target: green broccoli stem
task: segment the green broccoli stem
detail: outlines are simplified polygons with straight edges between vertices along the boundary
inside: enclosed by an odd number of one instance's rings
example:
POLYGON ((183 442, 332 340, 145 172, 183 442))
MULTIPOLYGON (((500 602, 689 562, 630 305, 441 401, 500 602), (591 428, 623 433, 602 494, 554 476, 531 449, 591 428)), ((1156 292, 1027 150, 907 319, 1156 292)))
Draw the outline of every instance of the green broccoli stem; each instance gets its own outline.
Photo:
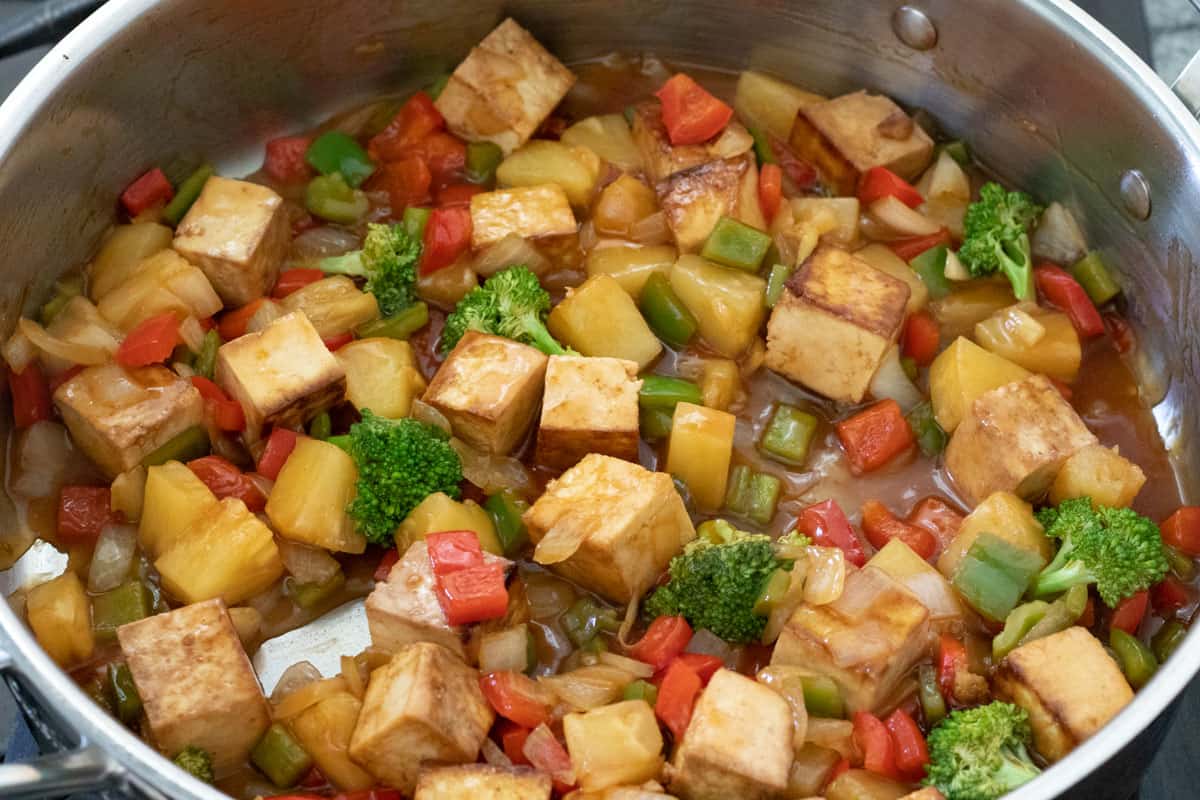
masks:
POLYGON ((338 256, 333 256, 322 259, 319 264, 319 268, 326 273, 363 277, 367 275, 365 264, 362 257, 362 251, 358 250, 338 256))
POLYGON ((1010 791, 1026 783, 1039 775, 1040 771, 1025 751, 1018 752, 1012 748, 1003 748, 1001 752, 1002 762, 1000 767, 995 774, 996 781, 1006 786, 1006 791, 1010 791))
POLYGON ((1044 597, 1062 593, 1074 586, 1092 583, 1096 580, 1093 574, 1081 560, 1068 560, 1065 565, 1056 568, 1053 564, 1037 576, 1033 593, 1035 597, 1044 597))
POLYGON ((1034 299, 1032 266, 1031 261, 1031 246, 1028 234, 1022 233, 1018 239, 1015 247, 1010 247, 1002 242, 996 242, 997 256, 1001 270, 1008 278, 1013 288, 1014 294, 1018 300, 1030 300, 1034 299))
POLYGON ((534 347, 549 355, 571 355, 575 352, 563 347, 550 333, 537 314, 531 313, 526 313, 521 315, 519 322, 520 327, 530 338, 534 347))

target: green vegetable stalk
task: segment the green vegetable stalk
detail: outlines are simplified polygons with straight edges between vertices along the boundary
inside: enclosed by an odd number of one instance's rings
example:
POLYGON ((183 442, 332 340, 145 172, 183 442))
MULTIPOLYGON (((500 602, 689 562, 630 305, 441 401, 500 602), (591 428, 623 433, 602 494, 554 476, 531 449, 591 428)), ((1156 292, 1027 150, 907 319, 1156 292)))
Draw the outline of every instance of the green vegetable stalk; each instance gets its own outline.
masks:
POLYGON ((393 317, 411 306, 416 300, 416 267, 422 251, 421 241, 408 233, 402 224, 387 225, 371 223, 361 250, 321 260, 320 267, 324 272, 366 277, 365 290, 375 296, 383 317, 393 317))

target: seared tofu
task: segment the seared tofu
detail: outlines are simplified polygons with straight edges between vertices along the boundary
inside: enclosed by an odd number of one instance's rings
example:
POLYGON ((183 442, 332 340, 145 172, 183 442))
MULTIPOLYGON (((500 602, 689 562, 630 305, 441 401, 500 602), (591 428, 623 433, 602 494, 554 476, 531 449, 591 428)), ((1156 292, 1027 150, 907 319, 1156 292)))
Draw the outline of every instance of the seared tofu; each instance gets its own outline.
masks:
POLYGON ((229 305, 240 306, 267 294, 275 284, 281 264, 291 241, 291 228, 282 198, 270 188, 256 183, 213 176, 207 180, 200 194, 176 229, 172 248, 204 271, 222 300, 229 305))
POLYGON ((997 696, 1021 706, 1029 713, 1035 745, 1040 754, 1052 762, 1059 760, 1102 727, 1133 699, 1133 692, 1116 663, 1098 640, 1082 627, 1075 626, 1050 636, 1035 640, 1012 651, 1000 664, 994 682, 997 696))
POLYGON ((218 777, 243 765, 250 752, 270 724, 270 709, 223 601, 210 600, 146 618, 117 628, 117 638, 144 706, 145 717, 154 745, 170 758, 189 745, 209 751, 218 777))
POLYGON ((1097 439, 1049 379, 1041 374, 987 391, 976 399, 953 434, 945 454, 947 468, 966 499, 973 505, 995 492, 1006 491, 1032 501, 1043 496, 1066 461, 1080 449, 1097 443, 1097 439))
POLYGON ((102 317, 123 331, 129 331, 148 318, 169 312, 181 317, 207 318, 221 310, 223 304, 206 275, 174 250, 163 250, 141 261, 127 278, 98 301, 97 309, 102 317))
POLYGON ((745 800, 764 800, 777 797, 786 788, 793 759, 793 723, 791 710, 784 698, 768 687, 730 670, 720 669, 713 676, 694 708, 690 722, 675 752, 669 789, 683 800, 725 800, 730 797, 745 800))
POLYGON ((349 756, 382 783, 399 789, 408 796, 414 792, 423 762, 470 763, 477 759, 480 747, 494 719, 494 714, 479 686, 479 673, 447 649, 437 644, 422 642, 410 645, 394 655, 388 663, 371 674, 356 727, 350 742, 349 756))
POLYGON ((637 377, 638 366, 636 362, 616 358, 571 356, 550 356, 547 365, 540 423, 537 439, 537 462, 561 469, 569 468, 589 453, 593 452, 637 462, 639 438, 638 394, 642 383, 637 377))
POLYGON ((548 357, 535 348, 498 336, 468 330, 440 367, 423 396, 423 401, 437 408, 449 421, 455 435, 476 448, 495 454, 506 455, 521 442, 535 418, 542 393, 548 357))
POLYGON ((534 560, 614 602, 626 603, 644 594, 688 541, 695 538, 695 529, 670 475, 649 470, 624 460, 593 452, 547 486, 545 492, 522 517, 535 544, 534 560))
POLYGON ((127 369, 110 362, 104 365, 88 367, 61 385, 54 393, 54 402, 76 445, 111 478, 135 467, 148 455, 187 429, 202 424, 203 402, 199 393, 190 382, 161 365, 127 369))
POLYGON ((421 772, 416 788, 414 800, 460 800, 465 797, 477 800, 550 800, 552 785, 549 775, 527 767, 499 767, 486 764, 469 764, 465 765, 432 768, 421 772))
POLYGON ((800 666, 828 676, 838 683, 849 711, 882 711, 896 687, 915 665, 929 654, 933 639, 929 611, 913 594, 883 571, 869 565, 849 574, 842 597, 828 605, 802 604, 789 619, 779 637, 772 658, 771 664, 800 666))
POLYGON ((535 186, 506 188, 477 194, 471 197, 470 206, 472 225, 472 247, 478 249, 511 236, 534 238, 575 234, 578 225, 565 192, 557 183, 535 186))
POLYGON ((752 227, 765 230, 767 226, 757 199, 758 170, 752 155, 745 155, 734 158, 711 161, 694 168, 676 173, 656 186, 656 190, 661 207, 680 253, 698 252, 722 216, 730 216, 752 227))
POLYGON ((509 17, 473 48, 452 74, 435 103, 453 133, 469 141, 492 141, 507 155, 525 143, 551 113, 575 82, 575 75, 545 49, 532 35, 509 17))
POLYGON ((797 156, 817 166, 826 182, 837 196, 855 195, 860 175, 873 167, 885 167, 906 180, 914 180, 932 161, 933 141, 891 98, 860 91, 801 108, 790 136, 790 146, 797 156))
POLYGON ((346 386, 345 368, 328 349, 307 317, 301 312, 292 312, 273 321, 260 331, 249 333, 222 345, 218 351, 215 376, 217 383, 242 405, 246 419, 246 435, 249 441, 255 441, 265 425, 275 425, 296 428, 342 400, 346 386))
POLYGON ((640 154, 648 176, 652 182, 662 181, 677 173, 715 161, 732 158, 748 153, 753 146, 753 138, 742 124, 732 119, 718 136, 707 142, 694 145, 672 145, 662 118, 662 105, 656 98, 639 103, 634 107, 631 134, 634 142, 640 154))
POLYGON ((857 403, 864 398, 874 374, 900 333, 910 292, 908 284, 876 269, 850 253, 831 246, 820 246, 789 280, 768 321, 765 366, 812 390, 840 402, 857 403))

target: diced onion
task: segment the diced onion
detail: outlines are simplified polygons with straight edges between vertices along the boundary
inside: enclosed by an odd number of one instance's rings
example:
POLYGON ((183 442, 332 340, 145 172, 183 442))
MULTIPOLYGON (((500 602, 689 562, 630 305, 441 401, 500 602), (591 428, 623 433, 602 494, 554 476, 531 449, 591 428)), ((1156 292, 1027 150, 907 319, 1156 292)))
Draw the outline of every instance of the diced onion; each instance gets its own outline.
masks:
POLYGON ((643 679, 652 677, 655 671, 653 666, 644 662, 609 652, 605 651, 598 654, 600 664, 623 670, 636 679, 643 679))
POLYGON ((250 472, 245 475, 265 497, 269 498, 275 482, 258 472, 250 472))
POLYGON ((516 265, 526 265, 534 274, 542 275, 550 270, 551 262, 529 241, 513 233, 486 248, 476 255, 473 265, 475 272, 484 277, 488 277, 505 268, 516 265))
POLYGON ((1059 202, 1053 202, 1045 210, 1031 238, 1031 247, 1034 258, 1049 260, 1061 265, 1070 265, 1082 258, 1087 253, 1087 243, 1081 228, 1071 212, 1059 202))
POLYGON ((870 205, 868 212, 873 219, 899 236, 926 236, 937 234, 942 227, 919 212, 909 207, 894 196, 889 196, 876 201, 870 205))
POLYGON ((876 567, 866 567, 855 572, 851 579, 846 581, 843 593, 830 607, 847 620, 859 620, 865 618, 874 606, 879 595, 894 588, 893 579, 886 573, 876 567))
POLYGON ((521 624, 510 628, 496 632, 484 633, 481 638, 478 658, 480 671, 484 673, 505 671, 524 672, 528 665, 528 655, 529 639, 526 625, 521 624))
POLYGON ((263 619, 262 614, 255 608, 248 606, 239 606, 228 609, 229 616, 245 649, 249 648, 251 642, 259 633, 262 627, 263 619))
POLYGON ((265 300, 248 320, 246 326, 246 332, 249 333, 260 331, 266 327, 271 323, 284 314, 279 304, 271 300, 265 300))
POLYGON ((717 139, 706 146, 713 159, 725 159, 734 158, 748 152, 754 145, 753 138, 746 128, 739 124, 734 124, 726 126, 717 139))
POLYGON ((960 165, 944 150, 928 172, 929 181, 927 190, 921 193, 928 200, 956 200, 965 205, 970 201, 970 185, 968 177, 960 165))
POLYGON ((18 330, 36 347, 46 355, 76 364, 88 366, 106 363, 116 348, 108 349, 96 346, 65 341, 51 335, 39 324, 23 316, 18 322, 18 330))
POLYGON ((773 665, 759 671, 756 677, 758 682, 768 686, 785 699, 792 712, 793 720, 793 748, 798 751, 806 741, 808 722, 808 715, 804 695, 803 677, 809 673, 802 668, 784 665, 773 665))
POLYGON ((658 211, 634 223, 630 230, 630 237, 634 242, 644 245, 657 245, 671 243, 672 235, 664 212, 658 211))
POLYGON ((547 531, 535 548, 534 559, 539 564, 547 565, 559 563, 569 558, 577 551, 589 534, 588 525, 580 521, 567 518, 561 520, 547 531))
POLYGON ((806 736, 806 741, 824 747, 834 750, 846 758, 853 758, 855 754, 855 747, 853 739, 853 724, 848 720, 814 717, 808 720, 806 736))
POLYGON ((307 685, 321 680, 321 675, 318 669, 309 661, 300 661, 290 666, 282 673, 270 698, 271 703, 276 704, 288 695, 302 688, 307 685))
POLYGON ((547 773, 554 779, 565 785, 573 785, 576 781, 575 771, 567 754, 547 725, 543 723, 537 726, 526 739, 521 752, 534 768, 547 773))
POLYGON ((563 674, 543 677, 538 681, 552 690, 563 703, 578 711, 585 711, 611 703, 619 697, 625 685, 632 682, 632 677, 625 671, 599 666, 585 666, 563 674))
POLYGON ((881 363, 870 383, 870 393, 877 399, 893 399, 906 413, 923 401, 924 397, 905 372, 900 362, 898 347, 892 346, 881 363))
POLYGON ((325 258, 344 254, 361 248, 362 238, 357 234, 344 228, 329 226, 319 226, 306 231, 293 238, 287 264, 292 267, 313 266, 312 262, 325 258))
POLYGON ((349 692, 361 700, 365 692, 365 683, 359 666, 355 658, 347 655, 343 655, 340 660, 341 666, 341 676, 345 681, 349 692))
POLYGON ((735 666, 740 656, 740 649, 722 639, 708 629, 702 628, 695 632, 685 648, 685 652, 714 656, 721 659, 724 664, 729 667, 735 666))
POLYGON ((196 318, 192 316, 188 316, 179 324, 179 335, 184 344, 194 353, 198 353, 202 348, 205 336, 205 332, 196 318))
POLYGON ((905 586, 930 611, 931 619, 936 620, 961 617, 963 612, 955 591, 941 575, 931 571, 920 571, 904 577, 896 577, 897 581, 905 586))
POLYGON ((417 421, 439 428, 448 433, 452 431, 449 421, 439 410, 420 399, 413 399, 410 410, 410 416, 417 421))
POLYGON ((322 700, 338 693, 348 691, 348 687, 345 679, 341 674, 334 677, 309 683, 283 697, 274 707, 274 717, 278 720, 286 720, 296 716, 322 700))
POLYGON ((80 474, 79 459, 72 446, 66 429, 58 423, 43 420, 37 422, 18 434, 14 441, 10 462, 9 487, 13 494, 29 498, 46 498, 54 496, 69 479, 70 474, 80 474))
POLYGON ((137 545, 137 530, 135 526, 126 524, 109 524, 104 527, 97 539, 88 573, 88 589, 92 592, 101 593, 114 589, 122 583, 130 572, 137 545))
POLYGON ((639 601, 635 598, 627 606, 625 615, 617 634, 617 639, 621 646, 627 650, 631 648, 634 643, 629 637, 637 621, 639 606, 639 601))
POLYGON ((339 562, 324 549, 307 546, 281 538, 277 542, 281 560, 288 573, 301 583, 323 583, 332 578, 341 568, 339 562))
POLYGON ((780 600, 770 611, 761 641, 765 644, 770 644, 776 641, 788 621, 805 598, 804 590, 808 566, 807 553, 804 558, 794 561, 790 577, 788 589, 780 600))
POLYGON ((477 450, 459 439, 452 438, 450 443, 459 455, 462 464, 464 478, 489 494, 509 489, 522 493, 528 493, 532 488, 532 479, 526 467, 519 460, 506 456, 492 454, 477 450))
POLYGON ((845 585, 846 569, 844 555, 840 549, 825 547, 809 547, 808 551, 809 557, 809 566, 804 588, 804 602, 813 605, 825 605, 833 602, 841 596, 845 585))
POLYGON ((37 350, 29 339, 17 329, 6 342, 3 348, 3 356, 10 369, 16 373, 23 372, 29 364, 37 355, 37 350))
POLYGON ((947 251, 946 263, 944 269, 944 274, 949 280, 958 281, 964 281, 968 280, 972 277, 957 255, 955 251, 947 251))
POLYGON ((580 226, 578 237, 578 245, 580 250, 585 253, 590 251, 595 248, 599 240, 594 221, 589 219, 580 226))
POLYGON ((513 763, 498 745, 489 737, 485 737, 481 745, 481 752, 486 762, 490 765, 505 768, 511 768, 513 763))

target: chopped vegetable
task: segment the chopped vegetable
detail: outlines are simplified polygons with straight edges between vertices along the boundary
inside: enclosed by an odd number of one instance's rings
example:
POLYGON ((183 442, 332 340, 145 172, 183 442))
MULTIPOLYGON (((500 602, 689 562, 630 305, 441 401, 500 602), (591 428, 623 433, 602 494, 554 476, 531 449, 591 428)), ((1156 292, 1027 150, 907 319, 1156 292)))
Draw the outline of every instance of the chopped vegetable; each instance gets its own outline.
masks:
POLYGON ((668 666, 659 687, 654 706, 655 714, 672 733, 677 742, 681 739, 690 721, 695 702, 702 687, 702 681, 699 675, 683 660, 676 658, 668 666))
POLYGON ((499 542, 504 554, 510 556, 518 552, 528 540, 528 534, 522 519, 522 514, 529 508, 529 504, 513 491, 505 490, 489 496, 484 506, 492 517, 499 542))
POLYGON ((469 329, 504 336, 535 347, 550 355, 565 355, 570 353, 553 338, 545 326, 544 317, 550 306, 550 296, 541 286, 536 275, 525 266, 514 266, 496 273, 481 286, 469 291, 446 319, 441 338, 442 353, 448 353, 469 329))
POLYGON ((852 716, 854 741, 863 758, 863 765, 866 770, 891 778, 900 778, 900 773, 897 768, 895 743, 887 728, 879 718, 865 711, 857 711, 852 716))
POLYGON ((761 525, 766 525, 773 518, 782 489, 782 482, 776 477, 766 473, 752 471, 744 465, 736 465, 732 471, 727 486, 725 507, 732 512, 746 517, 761 525))
POLYGON ((1041 208, 1027 195, 1021 192, 1007 192, 998 183, 988 182, 980 190, 980 199, 969 206, 964 219, 964 242, 958 253, 960 260, 974 276, 988 275, 1000 271, 1009 279, 1016 297, 1020 300, 1034 299, 1029 227, 1041 212, 1041 208))
POLYGON ((323 440, 328 438, 332 433, 332 421, 328 411, 323 411, 312 420, 309 425, 309 435, 313 438, 323 440))
POLYGON ((815 416, 794 406, 780 403, 775 408, 759 442, 759 448, 765 455, 783 463, 793 465, 802 465, 806 459, 819 422, 815 416))
POLYGON ((1153 636, 1151 642, 1152 651, 1159 664, 1165 663, 1175 651, 1182 642, 1188 631, 1187 625, 1177 620, 1172 620, 1165 623, 1153 636))
POLYGON ((783 264, 774 264, 769 270, 764 298, 764 302, 767 308, 774 308, 782 296, 786 282, 793 272, 792 268, 783 264))
POLYGON ((545 701, 545 693, 529 678, 519 673, 507 671, 490 673, 480 677, 480 687, 488 701, 499 715, 526 728, 535 728, 549 721, 551 709, 545 701))
POLYGON ((862 525, 864 533, 874 547, 881 549, 892 539, 898 539, 906 544, 915 553, 922 558, 927 560, 933 557, 938 549, 938 541, 928 530, 901 520, 880 502, 873 500, 864 504, 862 508, 862 525))
POLYGON ((1127 680, 1134 689, 1140 689, 1152 678, 1158 667, 1158 663, 1152 651, 1141 640, 1118 628, 1112 628, 1110 632, 1109 643, 1127 680))
MULTIPOLYGON (((899 258, 910 263, 919 256, 933 248, 940 246, 949 248, 951 241, 950 232, 944 228, 937 233, 926 236, 917 236, 900 239, 889 242, 888 246, 899 258)), ((944 263, 938 272, 944 277, 944 263)))
POLYGON ((1036 575, 1043 562, 1039 554, 1024 550, 991 533, 979 535, 959 563, 951 579, 953 585, 970 605, 983 616, 997 622, 1004 620, 1016 605, 1036 575))
POLYGON ((217 329, 211 329, 205 333, 200 349, 196 354, 192 362, 192 368, 196 374, 211 380, 214 376, 217 352, 223 341, 217 329))
MULTIPOLYGON (((782 169, 776 163, 764 163, 760 170, 758 188, 758 196, 760 207, 767 222, 771 221, 776 216, 783 202, 782 187, 782 169)), ((758 144, 756 139, 756 150, 758 144)))
POLYGON ((180 433, 142 459, 141 466, 148 467, 157 466, 172 461, 186 461, 201 457, 207 454, 210 448, 210 441, 208 433, 203 426, 195 426, 180 433))
POLYGON ((265 146, 264 171, 273 179, 281 183, 297 183, 308 180, 313 174, 304 156, 312 142, 312 136, 288 136, 269 140, 265 146))
POLYGON ((987 705, 954 712, 931 731, 928 741, 930 759, 924 784, 935 787, 949 800, 995 800, 1036 777, 1041 772, 1031 759, 1027 748, 1033 739, 1027 712, 1017 706, 1001 702, 993 702, 987 705))
POLYGON ((757 272, 772 243, 771 236, 729 216, 723 216, 718 221, 705 242, 701 252, 702 257, 723 266, 739 269, 749 272, 757 272))
POLYGON ((110 690, 115 701, 117 715, 121 721, 127 725, 131 725, 137 722, 141 715, 143 708, 143 703, 132 677, 131 671, 125 662, 110 662, 107 668, 107 673, 110 690))
POLYGON ((844 703, 839 686, 832 678, 822 675, 805 675, 801 678, 805 706, 809 714, 816 717, 831 719, 844 719, 845 711, 844 703))
POLYGON ((190 378, 192 384, 199 392, 205 403, 206 408, 211 412, 214 421, 219 430, 234 432, 243 430, 246 424, 244 410, 239 402, 231 398, 214 382, 201 376, 195 375, 190 378))
POLYGON ((886 197, 894 197, 913 210, 924 203, 924 199, 916 188, 885 167, 871 167, 863 175, 858 186, 858 199, 864 207, 886 197))
POLYGON ((934 300, 941 299, 950 293, 953 287, 951 283, 945 274, 948 252, 947 246, 943 244, 937 244, 924 250, 909 261, 911 268, 918 275, 928 291, 929 297, 934 300))
POLYGON ((49 420, 52 415, 52 408, 50 391, 39 364, 32 360, 22 371, 9 371, 9 385, 12 402, 14 422, 18 428, 27 428, 40 421, 49 420))
POLYGON ((310 180, 305 193, 305 208, 314 215, 331 222, 346 224, 352 224, 363 218, 369 209, 369 201, 363 192, 350 186, 338 172, 331 175, 322 175, 310 180))
POLYGON ((366 277, 365 290, 375 296, 383 317, 392 317, 403 312, 416 301, 416 267, 421 255, 421 243, 408 232, 403 224, 386 225, 371 223, 369 227, 362 249, 348 254, 324 259, 320 265, 324 272, 366 277))
POLYGON ((837 434, 855 473, 860 474, 873 471, 883 466, 897 456, 910 449, 914 442, 913 432, 900 407, 895 400, 887 399, 877 403, 836 425, 837 434))
POLYGON ((1131 635, 1135 635, 1142 622, 1149 607, 1149 591, 1141 590, 1121 600, 1113 609, 1113 613, 1109 622, 1110 628, 1120 629, 1131 635))
POLYGON ((475 183, 486 184, 494 181, 496 170, 504 158, 503 152, 499 146, 492 142, 484 141, 467 143, 466 152, 466 170, 468 178, 475 183))
POLYGON ((1088 338, 1100 335, 1105 331, 1103 319, 1085 290, 1071 274, 1053 264, 1042 264, 1037 267, 1035 271, 1038 288, 1047 299, 1051 303, 1065 312, 1081 337, 1088 338))
POLYGON ((287 297, 309 285, 321 280, 324 276, 324 272, 319 269, 311 268, 295 268, 281 272, 271 293, 272 298, 279 299, 287 297))
POLYGON ((913 718, 901 708, 897 708, 887 718, 884 723, 893 741, 895 748, 895 764, 898 772, 905 780, 918 781, 924 777, 929 760, 927 745, 925 739, 913 718))
POLYGON ((926 402, 918 405, 911 410, 906 417, 915 437, 918 446, 923 454, 928 457, 934 457, 940 454, 945 448, 949 438, 946 432, 938 423, 931 404, 926 402))
POLYGON ((572 643, 577 647, 584 647, 592 643, 601 632, 615 633, 621 625, 613 609, 603 607, 589 596, 583 596, 570 606, 561 617, 562 625, 572 643))
POLYGON ((712 138, 722 131, 733 116, 733 109, 710 94, 688 75, 679 73, 672 76, 655 94, 662 103, 662 119, 672 145, 676 146, 699 144, 712 138))
POLYGON ((839 505, 832 499, 828 499, 802 509, 796 530, 808 537, 818 546, 837 548, 844 553, 846 559, 859 568, 868 561, 862 544, 839 505))
POLYGON ((200 195, 208 179, 216 173, 212 165, 204 164, 197 168, 180 184, 176 193, 163 210, 162 217, 172 225, 178 224, 184 217, 200 195))
POLYGON ((92 604, 92 621, 97 639, 101 641, 111 641, 115 639, 117 629, 123 625, 150 616, 153 609, 153 599, 149 589, 139 580, 133 579, 110 591, 94 597, 92 604))
POLYGON ((913 359, 918 366, 929 366, 937 355, 940 342, 940 333, 938 325, 931 314, 925 311, 920 311, 910 315, 907 319, 901 336, 902 351, 905 356, 913 359))
POLYGON ((677 656, 682 652, 692 638, 692 629, 684 617, 676 616, 660 616, 653 620, 646 632, 639 641, 630 647, 630 655, 634 658, 652 665, 657 670, 662 670, 677 656))
POLYGON ((438 599, 450 625, 461 625, 504 617, 509 606, 503 568, 500 564, 484 562, 478 535, 469 530, 429 534, 426 538, 433 568, 438 599), (463 538, 469 541, 469 548, 462 545, 463 538))
POLYGON ((340 174, 349 186, 356 188, 375 172, 375 165, 365 150, 348 134, 334 130, 321 134, 310 145, 305 156, 307 162, 320 173, 326 176, 334 174, 340 174))
POLYGON ((180 340, 179 320, 175 313, 169 312, 148 318, 140 323, 128 333, 115 354, 117 363, 127 367, 138 367, 163 362, 169 357, 180 340))
POLYGON ((423 250, 418 270, 421 275, 429 275, 453 264, 471 246, 472 218, 468 208, 460 206, 438 208, 431 211, 422 234, 422 242, 423 250))
POLYGON ((282 723, 274 722, 249 754, 251 762, 278 787, 284 788, 296 785, 313 768, 313 760, 282 723))
POLYGON ((655 705, 658 694, 658 687, 651 683, 645 680, 638 679, 627 685, 623 691, 622 696, 623 700, 643 700, 652 707, 655 705))
POLYGON ((917 676, 919 698, 926 727, 931 727, 940 722, 945 716, 947 711, 945 701, 939 688, 936 669, 932 665, 924 664, 918 668, 917 676))
POLYGON ((57 514, 57 533, 66 543, 95 542, 105 526, 115 520, 111 508, 111 491, 109 487, 78 486, 67 485, 61 489, 57 514))
POLYGON ((429 321, 429 313, 428 306, 423 302, 415 302, 392 316, 365 323, 356 330, 357 335, 363 338, 384 337, 402 340, 406 340, 416 332, 427 325, 429 321))
POLYGON ((244 502, 249 510, 256 513, 264 509, 266 502, 266 498, 256 484, 235 465, 221 456, 211 455, 187 462, 188 467, 209 489, 217 498, 234 497, 244 502))
POLYGON ((136 217, 148 209, 165 204, 170 201, 174 193, 172 185, 160 168, 155 167, 142 175, 126 188, 122 194, 120 200, 123 207, 130 217, 136 217))
POLYGON ((1102 306, 1120 294, 1121 290, 1099 252, 1093 251, 1076 262, 1071 268, 1072 275, 1084 289, 1089 297, 1096 306, 1102 306))
POLYGON ((1163 541, 1189 557, 1193 558, 1200 557, 1200 506, 1183 506, 1176 510, 1163 522, 1161 533, 1163 541))
POLYGON ((673 412, 677 403, 690 403, 696 405, 702 404, 702 395, 699 385, 681 378, 653 375, 647 375, 642 380, 642 385, 639 391, 639 404, 641 408, 673 412))
POLYGON ((683 349, 695 335, 698 325, 697 320, 673 291, 668 280, 662 272, 654 272, 647 280, 639 296, 639 307, 651 328, 658 337, 675 349, 683 349))
POLYGON ((271 480, 275 480, 278 476, 280 470, 295 447, 297 440, 297 432, 281 427, 275 427, 271 432, 257 466, 258 472, 271 480))
POLYGON ((214 779, 212 757, 206 750, 193 746, 188 746, 178 753, 172 760, 174 764, 198 779, 207 783, 212 783, 214 779))

